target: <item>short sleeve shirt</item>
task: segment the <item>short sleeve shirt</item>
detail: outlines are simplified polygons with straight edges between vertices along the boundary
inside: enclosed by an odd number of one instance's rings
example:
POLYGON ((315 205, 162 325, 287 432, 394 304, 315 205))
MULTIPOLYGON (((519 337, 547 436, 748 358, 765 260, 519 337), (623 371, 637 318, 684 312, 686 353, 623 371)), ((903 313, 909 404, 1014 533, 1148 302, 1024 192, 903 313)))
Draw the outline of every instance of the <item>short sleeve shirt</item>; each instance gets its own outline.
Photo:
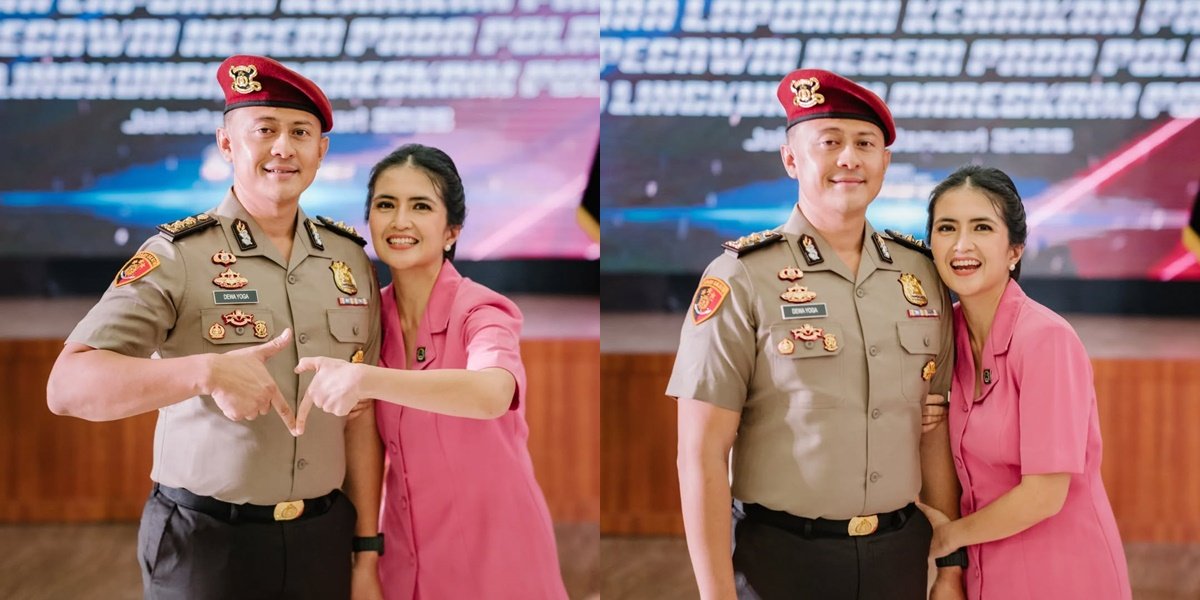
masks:
POLYGON ((921 485, 919 451, 921 406, 927 393, 948 394, 951 370, 952 344, 948 297, 928 257, 877 234, 869 224, 865 228, 859 271, 854 277, 797 207, 780 231, 785 239, 739 256, 727 252, 710 263, 683 329, 667 395, 699 400, 742 413, 734 446, 732 491, 736 498, 801 516, 842 519, 898 509, 916 498, 921 485))
MULTIPOLYGON (((201 217, 218 223, 170 241, 160 233, 144 242, 138 255, 157 265, 135 278, 119 276, 69 336, 69 341, 130 356, 171 358, 212 352, 221 353, 267 342, 288 327, 293 328, 293 343, 265 363, 287 402, 296 409, 313 375, 292 372, 299 359, 310 355, 377 362, 380 339, 378 286, 369 260, 359 244, 299 212, 290 260, 286 262, 231 191, 219 207, 201 217)), ((232 421, 225 417, 210 396, 197 396, 159 410, 154 442, 152 478, 159 483, 235 503, 272 504, 286 500, 318 497, 340 487, 345 473, 344 418, 313 410, 303 436, 295 439, 275 413, 248 421, 232 421)))

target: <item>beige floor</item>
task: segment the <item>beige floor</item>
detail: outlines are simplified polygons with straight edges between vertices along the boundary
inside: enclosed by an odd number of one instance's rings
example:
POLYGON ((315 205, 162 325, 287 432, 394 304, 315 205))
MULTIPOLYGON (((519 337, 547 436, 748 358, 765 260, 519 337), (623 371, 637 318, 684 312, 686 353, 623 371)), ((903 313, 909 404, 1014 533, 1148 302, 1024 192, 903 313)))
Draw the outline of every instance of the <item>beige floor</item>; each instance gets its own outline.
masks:
MULTIPOLYGON (((98 525, 0 525, 0 600, 133 600, 142 598, 140 576, 136 561, 136 524, 102 524, 98 525)), ((574 600, 595 599, 599 590, 599 541, 598 526, 594 524, 561 524, 556 526, 560 559, 567 591, 574 600)))
MULTIPOLYGON (((685 543, 681 538, 667 537, 603 537, 600 544, 603 579, 601 594, 604 600, 694 600, 697 595, 685 543)), ((1133 543, 1125 545, 1135 600, 1200 600, 1200 544, 1156 544, 1133 543)))

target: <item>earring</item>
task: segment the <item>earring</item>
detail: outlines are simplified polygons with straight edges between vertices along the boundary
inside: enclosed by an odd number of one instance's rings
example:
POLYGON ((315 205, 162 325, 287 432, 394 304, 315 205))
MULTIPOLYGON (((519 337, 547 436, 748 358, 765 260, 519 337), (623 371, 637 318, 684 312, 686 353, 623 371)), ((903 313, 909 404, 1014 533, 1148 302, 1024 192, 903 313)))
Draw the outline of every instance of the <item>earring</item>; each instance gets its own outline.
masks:
POLYGON ((1010 272, 1015 270, 1016 263, 1012 263, 1009 268, 1010 272))
POLYGON ((444 247, 444 251, 447 252, 451 251, 452 245, 451 243, 447 243, 444 247))

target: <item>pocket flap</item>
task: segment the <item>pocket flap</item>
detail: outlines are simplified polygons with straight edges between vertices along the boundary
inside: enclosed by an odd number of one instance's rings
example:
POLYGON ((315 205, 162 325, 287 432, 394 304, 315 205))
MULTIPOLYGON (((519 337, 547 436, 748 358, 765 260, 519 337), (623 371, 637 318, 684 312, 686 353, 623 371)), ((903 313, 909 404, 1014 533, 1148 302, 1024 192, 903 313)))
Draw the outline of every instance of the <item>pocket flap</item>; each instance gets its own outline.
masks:
POLYGON ((331 309, 327 311, 330 332, 334 339, 342 343, 354 343, 365 344, 368 336, 369 327, 367 310, 363 308, 353 307, 331 309))

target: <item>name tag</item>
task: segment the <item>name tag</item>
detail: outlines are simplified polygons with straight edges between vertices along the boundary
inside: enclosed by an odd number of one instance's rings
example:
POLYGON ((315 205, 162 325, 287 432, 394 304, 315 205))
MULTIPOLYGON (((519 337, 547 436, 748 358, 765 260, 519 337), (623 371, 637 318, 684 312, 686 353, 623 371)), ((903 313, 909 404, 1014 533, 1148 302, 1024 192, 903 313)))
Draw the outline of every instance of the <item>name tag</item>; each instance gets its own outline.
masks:
POLYGON ((782 319, 798 319, 823 317, 828 316, 826 303, 818 303, 816 304, 794 305, 781 305, 782 319))
POLYGON ((213 290, 215 304, 219 305, 230 304, 258 304, 258 299, 257 290, 241 290, 231 291, 213 290))

